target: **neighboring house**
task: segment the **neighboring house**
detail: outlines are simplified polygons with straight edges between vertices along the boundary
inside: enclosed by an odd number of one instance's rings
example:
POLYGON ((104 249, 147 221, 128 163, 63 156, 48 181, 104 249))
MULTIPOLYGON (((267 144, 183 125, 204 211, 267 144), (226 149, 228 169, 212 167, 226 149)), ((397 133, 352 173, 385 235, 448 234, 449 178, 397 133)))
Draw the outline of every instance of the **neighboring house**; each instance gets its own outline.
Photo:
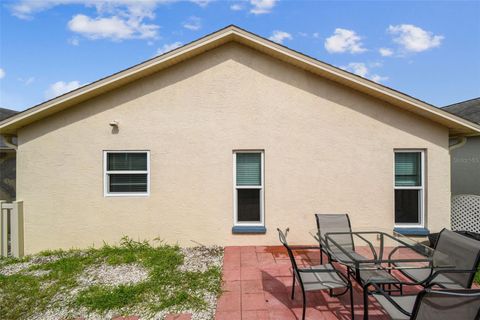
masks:
POLYGON ((18 136, 17 169, 17 199, 22 200, 25 217, 25 252, 29 253, 50 248, 82 247, 117 241, 124 235, 144 239, 158 238, 183 245, 214 244, 224 245, 279 244, 275 227, 291 227, 294 241, 312 242, 308 231, 315 227, 314 212, 348 212, 354 228, 391 229, 395 227, 420 233, 439 230, 450 224, 450 167, 449 136, 480 134, 480 126, 399 92, 314 59, 236 27, 230 26, 189 44, 31 108, 0 123, 0 132, 18 136))
MULTIPOLYGON (((451 155, 452 195, 469 194, 480 195, 480 136, 466 137, 466 141, 457 141, 460 139, 454 139, 455 143, 460 143, 458 148, 451 151, 451 155)), ((473 122, 480 124, 480 98, 478 98, 443 107, 443 109, 458 116, 473 122)))
MULTIPOLYGON (((16 163, 16 154, 15 150, 11 145, 7 145, 2 137, 0 135, 0 200, 11 201, 15 199, 15 195, 16 163)), ((1 121, 17 113, 18 112, 13 110, 2 108, 0 108, 0 121, 1 121)))

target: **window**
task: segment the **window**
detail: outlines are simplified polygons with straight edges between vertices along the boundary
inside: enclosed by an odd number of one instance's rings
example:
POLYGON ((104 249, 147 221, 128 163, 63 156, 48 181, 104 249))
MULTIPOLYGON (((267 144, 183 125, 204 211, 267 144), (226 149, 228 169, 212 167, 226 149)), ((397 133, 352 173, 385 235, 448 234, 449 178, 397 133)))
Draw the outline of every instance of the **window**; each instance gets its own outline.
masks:
POLYGON ((399 227, 423 227, 424 223, 424 152, 411 150, 395 150, 395 225, 399 227))
POLYGON ((263 226, 264 222, 263 179, 263 152, 259 151, 239 151, 234 153, 234 225, 239 226, 263 226))
POLYGON ((105 196, 128 196, 149 195, 149 151, 104 151, 105 183, 105 187, 104 192, 105 196))

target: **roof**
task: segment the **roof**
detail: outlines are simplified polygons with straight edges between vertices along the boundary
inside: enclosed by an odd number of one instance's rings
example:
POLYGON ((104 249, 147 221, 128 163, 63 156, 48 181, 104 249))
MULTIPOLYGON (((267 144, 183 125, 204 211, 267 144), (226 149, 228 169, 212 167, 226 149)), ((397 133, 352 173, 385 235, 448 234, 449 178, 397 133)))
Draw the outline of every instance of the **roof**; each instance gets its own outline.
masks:
MULTIPOLYGON (((17 111, 4 108, 0 108, 0 121, 4 120, 17 113, 19 112, 17 111)), ((0 150, 11 149, 10 147, 6 146, 2 138, 0 136, 0 150)))
POLYGON ((451 135, 480 135, 480 125, 470 122, 427 103, 385 86, 356 75, 283 46, 233 25, 231 25, 183 46, 114 74, 42 103, 17 114, 10 118, 0 122, 0 133, 15 134, 18 129, 46 117, 99 95, 149 75, 213 49, 229 42, 237 42, 293 65, 361 92, 371 95, 403 109, 412 112, 448 127, 451 135))
POLYGON ((480 124, 480 97, 457 103, 447 106, 443 107, 443 110, 456 115, 464 119, 480 124))
POLYGON ((13 115, 19 112, 17 111, 4 108, 0 108, 0 121, 1 121, 8 118, 13 115))

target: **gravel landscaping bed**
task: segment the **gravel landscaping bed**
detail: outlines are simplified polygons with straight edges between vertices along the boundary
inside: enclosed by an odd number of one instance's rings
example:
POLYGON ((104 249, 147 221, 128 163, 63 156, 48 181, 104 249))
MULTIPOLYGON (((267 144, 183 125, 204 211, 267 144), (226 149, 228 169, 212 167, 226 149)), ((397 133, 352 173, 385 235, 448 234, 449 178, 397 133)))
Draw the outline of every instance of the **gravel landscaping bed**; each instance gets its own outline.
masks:
POLYGON ((188 313, 192 315, 192 320, 214 320, 217 298, 220 292, 223 251, 222 247, 202 247, 182 248, 161 244, 155 247, 147 242, 136 242, 125 238, 119 246, 105 246, 98 249, 63 251, 48 253, 27 257, 21 260, 7 259, 0 259, 0 313, 7 319, 55 320, 81 317, 87 319, 111 319, 115 317, 134 315, 144 319, 164 319, 168 313, 188 313))
POLYGON ((137 264, 125 264, 112 266, 104 263, 102 264, 93 266, 86 269, 77 280, 77 281, 81 287, 85 287, 93 285, 99 285, 114 286, 135 284, 146 280, 148 276, 148 271, 143 267, 137 264))

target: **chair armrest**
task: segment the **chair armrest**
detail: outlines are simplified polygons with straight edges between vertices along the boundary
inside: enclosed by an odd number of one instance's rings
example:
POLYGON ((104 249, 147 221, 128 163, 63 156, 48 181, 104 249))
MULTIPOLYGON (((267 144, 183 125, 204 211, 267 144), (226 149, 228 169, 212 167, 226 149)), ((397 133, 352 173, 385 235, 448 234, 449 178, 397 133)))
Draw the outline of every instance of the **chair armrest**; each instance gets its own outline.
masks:
POLYGON ((306 269, 302 269, 298 268, 297 271, 303 273, 329 273, 336 272, 336 270, 332 269, 312 269, 314 268, 306 269))
MULTIPOLYGON (((479 269, 473 268, 475 269, 444 269, 436 270, 436 271, 432 273, 432 275, 425 280, 425 283, 429 286, 434 282, 432 282, 438 275, 445 274, 465 273, 469 274, 478 272, 480 269, 479 269)), ((441 286, 439 287, 444 287, 444 286, 437 283, 434 284, 441 286)))
POLYGON ((397 251, 402 248, 409 248, 409 247, 404 245, 402 246, 397 246, 389 253, 388 258, 390 260, 391 260, 391 256, 397 251))
MULTIPOLYGON (((414 286, 423 286, 425 281, 426 280, 418 281, 401 281, 397 279, 399 278, 394 278, 398 280, 394 283, 397 285, 414 286)), ((373 286, 377 285, 377 282, 373 281, 369 281, 362 286, 365 288, 366 288, 371 285, 373 286)))
MULTIPOLYGON (((371 283, 371 285, 375 287, 376 289, 375 293, 379 293, 380 294, 390 302, 397 310, 411 318, 412 313, 404 309, 395 301, 384 291, 375 283, 371 283)), ((366 309, 369 306, 365 306, 366 309)))
POLYGON ((424 287, 427 288, 431 288, 437 286, 443 289, 448 289, 447 287, 439 283, 434 282, 430 282, 429 284, 424 287))
POLYGON ((299 250, 319 250, 322 248, 319 246, 313 246, 315 245, 309 246, 302 246, 292 245, 294 246, 289 246, 292 251, 299 250))

